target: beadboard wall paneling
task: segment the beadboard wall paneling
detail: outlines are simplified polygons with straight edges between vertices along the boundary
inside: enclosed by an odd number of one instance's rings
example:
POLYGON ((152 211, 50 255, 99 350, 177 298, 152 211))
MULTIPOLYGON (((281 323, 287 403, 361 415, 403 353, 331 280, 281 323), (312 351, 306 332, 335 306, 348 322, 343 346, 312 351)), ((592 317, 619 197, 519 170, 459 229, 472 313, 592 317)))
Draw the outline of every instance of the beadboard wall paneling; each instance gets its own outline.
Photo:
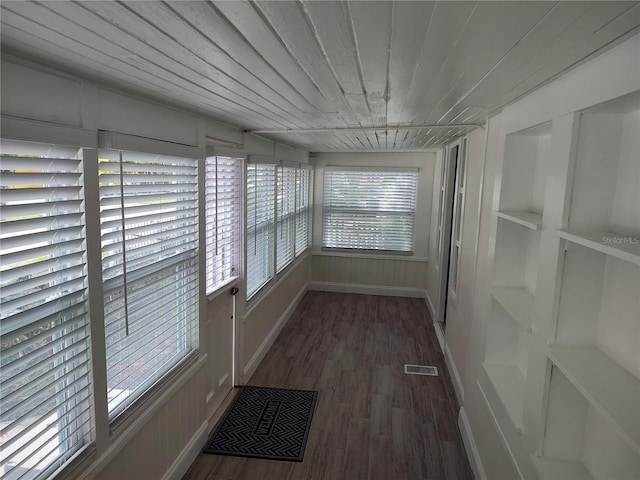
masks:
POLYGON ((373 286, 420 289, 426 289, 427 273, 427 261, 415 260, 398 257, 398 259, 385 259, 339 256, 318 255, 314 254, 312 258, 312 281, 373 286))
POLYGON ((299 300, 301 290, 305 288, 310 279, 311 256, 307 255, 291 266, 290 270, 286 270, 278 282, 272 287, 267 286, 264 296, 258 293, 254 302, 249 302, 247 311, 243 320, 244 329, 243 348, 243 371, 245 382, 249 378, 287 320, 292 309, 292 302, 299 300))
POLYGON ((176 392, 113 460, 97 475, 96 480, 151 479, 162 479, 180 456, 206 420, 205 415, 205 369, 203 367, 176 392))

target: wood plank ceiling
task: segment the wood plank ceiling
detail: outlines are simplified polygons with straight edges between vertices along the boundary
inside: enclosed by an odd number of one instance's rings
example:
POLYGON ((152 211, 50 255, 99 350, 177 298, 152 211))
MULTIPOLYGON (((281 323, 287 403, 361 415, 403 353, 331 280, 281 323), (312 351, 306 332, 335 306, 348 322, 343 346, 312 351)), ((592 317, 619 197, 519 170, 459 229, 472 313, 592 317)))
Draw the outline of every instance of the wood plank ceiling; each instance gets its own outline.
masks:
POLYGON ((640 2, 446 1, 259 1, 137 1, 17 2, 1 1, 1 39, 3 51, 38 59, 94 80, 139 92, 208 114, 247 130, 270 131, 267 136, 314 151, 341 151, 418 150, 439 146, 470 128, 466 127, 429 128, 422 125, 478 124, 496 110, 620 38, 638 30, 640 23, 640 2))

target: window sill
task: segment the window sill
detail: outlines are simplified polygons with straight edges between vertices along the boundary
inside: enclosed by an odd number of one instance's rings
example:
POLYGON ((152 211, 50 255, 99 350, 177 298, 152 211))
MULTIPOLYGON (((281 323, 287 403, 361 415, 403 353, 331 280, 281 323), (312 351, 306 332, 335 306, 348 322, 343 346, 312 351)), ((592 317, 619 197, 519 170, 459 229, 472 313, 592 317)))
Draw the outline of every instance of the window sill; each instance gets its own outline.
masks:
POLYGON ((165 402, 187 382, 206 362, 207 354, 202 354, 196 350, 183 359, 163 378, 156 383, 126 410, 110 421, 110 427, 112 438, 130 434, 130 430, 135 430, 138 424, 143 424, 161 408, 165 402))
POLYGON ((422 262, 428 262, 428 257, 419 257, 411 255, 399 254, 377 253, 359 253, 356 251, 350 252, 339 250, 334 251, 332 250, 315 250, 310 253, 314 256, 344 257, 353 258, 387 260, 422 262))
POLYGON ((237 276, 230 279, 224 283, 219 286, 215 291, 211 293, 206 295, 207 302, 211 302, 223 294, 228 292, 230 288, 236 286, 239 282, 240 278, 241 277, 237 276))

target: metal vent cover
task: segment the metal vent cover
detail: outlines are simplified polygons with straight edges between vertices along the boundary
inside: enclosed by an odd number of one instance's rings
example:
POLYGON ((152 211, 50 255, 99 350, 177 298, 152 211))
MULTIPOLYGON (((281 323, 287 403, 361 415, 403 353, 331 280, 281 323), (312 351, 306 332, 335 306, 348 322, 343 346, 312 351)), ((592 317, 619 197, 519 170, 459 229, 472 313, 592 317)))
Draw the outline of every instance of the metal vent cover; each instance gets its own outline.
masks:
POLYGON ((405 364, 404 372, 405 374, 420 375, 434 376, 438 376, 438 371, 436 366, 415 365, 405 364))

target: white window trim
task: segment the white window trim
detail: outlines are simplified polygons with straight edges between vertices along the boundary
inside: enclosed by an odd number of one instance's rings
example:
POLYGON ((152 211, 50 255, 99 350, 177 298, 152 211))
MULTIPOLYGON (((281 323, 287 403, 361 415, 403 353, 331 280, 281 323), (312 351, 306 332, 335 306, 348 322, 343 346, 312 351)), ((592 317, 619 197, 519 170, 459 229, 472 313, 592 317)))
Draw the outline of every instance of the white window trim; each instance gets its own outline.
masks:
MULTIPOLYGON (((185 348, 176 350, 172 364, 166 363, 160 368, 153 371, 143 379, 143 390, 132 390, 135 394, 114 405, 112 410, 108 410, 109 422, 112 430, 125 421, 119 419, 130 416, 126 412, 137 407, 137 402, 151 391, 155 390, 156 386, 164 379, 171 376, 185 358, 192 356, 199 348, 199 328, 200 302, 199 298, 202 279, 200 268, 200 256, 202 252, 199 249, 199 215, 192 217, 196 220, 189 228, 195 229, 195 240, 191 240, 192 248, 175 256, 169 258, 174 259, 185 257, 175 266, 192 264, 187 268, 191 270, 195 266, 189 282, 194 282, 196 291, 191 298, 188 309, 196 308, 196 312, 191 312, 187 318, 188 339, 185 348)), ((144 149, 145 143, 140 141, 140 137, 134 137, 118 134, 119 143, 114 142, 111 135, 103 135, 111 132, 101 132, 99 139, 107 138, 107 146, 100 144, 100 150, 112 151, 118 154, 120 165, 137 161, 137 155, 149 156, 149 150, 151 158, 156 155, 165 156, 169 158, 177 156, 181 151, 175 144, 170 143, 166 146, 169 153, 162 153, 162 147, 165 142, 155 140, 150 143, 149 149, 144 149), (117 147, 128 144, 129 141, 139 149, 135 151, 122 150, 117 147), (125 154, 130 157, 128 161, 123 158, 125 154)), ((103 292, 105 283, 118 283, 123 282, 124 286, 135 285, 142 278, 149 278, 149 273, 145 273, 141 276, 135 275, 145 271, 147 267, 136 271, 128 282, 127 276, 128 270, 123 262, 124 273, 107 281, 103 281, 103 292)), ((123 221, 123 236, 122 249, 123 261, 127 258, 124 239, 125 227, 125 202, 122 200, 122 210, 120 214, 123 221)), ((197 158, 185 157, 191 161, 191 167, 195 169, 196 181, 195 185, 198 189, 200 174, 197 158)), ((97 161, 98 167, 94 173, 95 180, 98 184, 97 193, 99 206, 101 208, 99 165, 97 161)), ((199 203, 199 194, 192 201, 198 214, 201 207, 199 203)), ((97 218, 99 223, 102 222, 104 209, 100 208, 97 218)), ((121 388, 121 379, 115 385, 107 386, 106 392, 115 387, 121 388)), ((131 346, 141 348, 142 344, 145 348, 149 343, 145 341, 139 346, 136 340, 131 346)), ((104 302, 102 306, 103 314, 102 319, 103 327, 106 327, 106 317, 104 313, 104 302)), ((126 312, 128 301, 125 293, 124 299, 126 312)), ((106 359, 110 359, 105 347, 104 351, 106 359)), ((99 238, 102 239, 103 232, 101 225, 99 238)), ((152 331, 157 332, 159 325, 155 325, 152 331)), ((107 383, 109 380, 109 368, 106 372, 107 383)), ((169 181, 161 185, 173 185, 169 181)), ((175 283, 177 289, 185 287, 178 287, 179 283, 175 283)), ((152 318, 146 314, 144 318, 152 318)), ((124 193, 119 198, 124 199, 124 193)), ((126 323, 129 317, 124 317, 126 323)), ((193 148, 187 150, 194 152, 193 148)), ((122 169, 120 175, 124 175, 122 169)), ((99 277, 103 278, 102 272, 99 277)), ((183 153, 187 153, 186 149, 183 153)))
MULTIPOLYGON (((180 361, 146 392, 141 395, 130 407, 131 411, 139 412, 139 415, 121 415, 109 421, 107 400, 105 335, 103 305, 102 270, 100 236, 100 208, 98 190, 98 149, 90 149, 93 157, 85 162, 85 188, 97 194, 85 196, 86 229, 89 306, 91 317, 91 340, 93 383, 94 423, 96 458, 82 474, 81 479, 92 478, 107 465, 166 403, 176 391, 194 376, 206 364, 207 355, 197 348, 180 361)), ((73 470, 75 462, 69 462, 62 468, 73 470)), ((151 140, 157 147, 167 142, 151 140)), ((200 283, 205 281, 201 274, 200 283)))
MULTIPOLYGON (((255 156, 247 156, 247 165, 251 163, 258 164, 270 164, 275 165, 276 169, 274 196, 274 235, 273 276, 253 294, 250 298, 246 298, 247 283, 245 274, 245 280, 244 284, 245 292, 244 296, 245 300, 246 312, 242 318, 246 318, 264 298, 269 296, 274 287, 275 287, 288 276, 288 274, 298 266, 301 261, 311 253, 311 246, 313 215, 313 170, 312 166, 308 164, 291 162, 277 159, 273 157, 255 156), (310 173, 308 192, 309 196, 307 246, 303 251, 296 256, 295 251, 295 227, 293 238, 293 257, 291 261, 284 266, 281 270, 277 271, 277 226, 278 222, 277 199, 277 187, 278 177, 277 170, 280 166, 289 167, 300 169, 308 169, 310 173)), ((247 208, 248 204, 246 191, 245 187, 244 204, 244 218, 247 219, 247 208)), ((244 264, 247 265, 247 251, 248 245, 244 242, 245 249, 244 256, 244 264)), ((248 226, 245 219, 244 238, 248 238, 248 226)), ((245 186, 246 184, 246 168, 245 170, 245 186)), ((296 213, 295 211, 292 218, 295 218, 296 213)))
MULTIPOLYGON (((33 285, 27 287, 27 296, 15 297, 19 304, 9 309, 10 315, 5 318, 9 339, 14 338, 18 331, 55 321, 57 325, 48 333, 33 338, 41 345, 31 344, 32 350, 14 360, 36 360, 30 364, 19 366, 18 374, 28 381, 9 394, 13 394, 31 383, 43 381, 47 383, 45 402, 36 405, 32 403, 29 411, 16 413, 21 420, 52 401, 57 401, 61 392, 57 390, 61 382, 66 383, 62 391, 71 393, 60 406, 75 413, 70 419, 66 413, 49 423, 58 409, 52 409, 44 416, 36 416, 34 421, 15 436, 9 437, 6 447, 14 450, 4 456, 18 463, 13 465, 19 467, 26 462, 36 460, 41 475, 51 476, 55 472, 65 469, 77 459, 86 460, 95 450, 94 401, 95 382, 92 374, 91 315, 89 308, 87 261, 87 237, 84 223, 87 213, 84 207, 86 191, 85 151, 90 159, 93 150, 68 139, 80 137, 90 140, 90 132, 79 129, 71 129, 68 137, 64 135, 64 129, 57 128, 55 133, 62 133, 61 138, 50 135, 45 142, 28 128, 18 139, 3 135, 2 141, 29 142, 34 149, 45 149, 63 147, 64 153, 45 157, 52 167, 57 161, 66 166, 58 170, 39 166, 41 153, 35 152, 31 160, 35 162, 40 175, 47 175, 52 181, 36 181, 35 189, 41 192, 67 186, 72 190, 77 190, 76 194, 63 195, 62 202, 69 200, 73 206, 48 209, 49 202, 41 202, 41 197, 33 202, 20 199, 4 199, 20 209, 26 206, 35 217, 23 217, 18 225, 22 226, 26 222, 44 220, 44 224, 38 223, 27 226, 37 239, 26 240, 27 244, 10 246, 21 241, 23 230, 14 231, 9 220, 8 255, 16 253, 22 257, 22 262, 16 259, 9 261, 19 269, 32 263, 36 254, 23 246, 42 247, 41 254, 50 258, 42 269, 48 273, 42 275, 36 274, 33 278, 48 284, 43 292, 57 290, 52 296, 38 299, 37 292, 31 291, 33 285), (75 257, 81 257, 80 264, 73 266, 62 257, 50 256, 55 250, 66 251, 75 257), (66 431, 70 437, 82 440, 72 440, 74 448, 58 452, 60 445, 68 444, 68 440, 55 440, 62 431, 66 431), (52 359, 46 353, 51 348, 55 349, 55 365, 52 370, 30 371, 32 367, 50 366, 52 359), (50 428, 63 418, 70 420, 73 426, 58 428, 51 437, 50 428), (36 300, 46 300, 33 309, 22 302, 36 293, 36 300), (83 310, 80 315, 65 319, 65 313, 76 309, 83 310), (57 184, 57 175, 77 177, 57 184), (70 306, 63 298, 68 295, 76 298, 70 306), (52 268, 48 263, 52 261, 61 264, 61 268, 52 268), (63 218, 67 215, 76 219, 67 224, 63 218), (59 366, 53 381, 47 380, 59 366), (69 227, 72 234, 59 233, 69 227), (37 311, 44 305, 46 312, 37 311), (28 452, 30 446, 35 447, 35 451, 28 452), (40 464, 53 456, 54 460, 40 464), (49 393, 52 388, 56 389, 56 394, 49 393), (85 408, 78 414, 76 408, 85 408), (76 323, 82 326, 73 328, 76 323), (70 397, 75 404, 69 403, 70 397), (48 237, 44 242, 43 235, 48 237)), ((17 181, 23 173, 28 177, 30 173, 15 165, 12 153, 8 153, 9 180, 15 173, 17 181)), ((7 192, 20 194, 24 184, 18 183, 13 189, 11 180, 7 192)), ((41 401, 40 389, 33 395, 29 391, 29 400, 41 401)), ((18 283, 9 286, 19 285, 23 281, 18 279, 18 283)), ((18 402, 14 407, 18 407, 24 402, 18 402)), ((30 126, 28 121, 22 125, 30 126)), ((11 359, 7 366, 13 365, 11 359)))
POLYGON ((322 228, 320 240, 320 251, 335 254, 341 253, 352 257, 356 255, 362 255, 366 258, 380 258, 386 256, 396 259, 402 257, 414 257, 416 244, 416 230, 415 225, 417 218, 419 191, 419 177, 420 169, 417 167, 378 167, 356 166, 328 165, 324 167, 323 178, 329 171, 347 171, 405 173, 416 173, 416 207, 414 211, 414 220, 411 243, 411 251, 405 251, 373 250, 350 248, 346 248, 324 247, 324 229, 325 207, 325 200, 326 194, 324 186, 324 177, 322 180, 322 189, 321 222, 322 228))
MULTIPOLYGON (((238 230, 239 240, 237 275, 230 277, 224 282, 218 285, 214 291, 206 294, 207 286, 207 281, 206 254, 198 260, 204 260, 200 265, 201 272, 204 272, 204 289, 202 293, 209 303, 229 288, 236 286, 245 274, 245 251, 244 247, 246 231, 244 227, 246 215, 246 157, 237 154, 233 155, 224 155, 220 154, 216 155, 213 147, 208 145, 207 148, 207 157, 223 156, 233 158, 240 162, 240 179, 239 183, 241 204, 239 208, 240 217, 240 225, 238 230)), ((205 225, 205 228, 200 229, 199 248, 201 252, 207 252, 206 223, 206 178, 206 157, 199 166, 199 176, 198 180, 199 194, 199 205, 201 205, 199 219, 201 225, 205 225)))

